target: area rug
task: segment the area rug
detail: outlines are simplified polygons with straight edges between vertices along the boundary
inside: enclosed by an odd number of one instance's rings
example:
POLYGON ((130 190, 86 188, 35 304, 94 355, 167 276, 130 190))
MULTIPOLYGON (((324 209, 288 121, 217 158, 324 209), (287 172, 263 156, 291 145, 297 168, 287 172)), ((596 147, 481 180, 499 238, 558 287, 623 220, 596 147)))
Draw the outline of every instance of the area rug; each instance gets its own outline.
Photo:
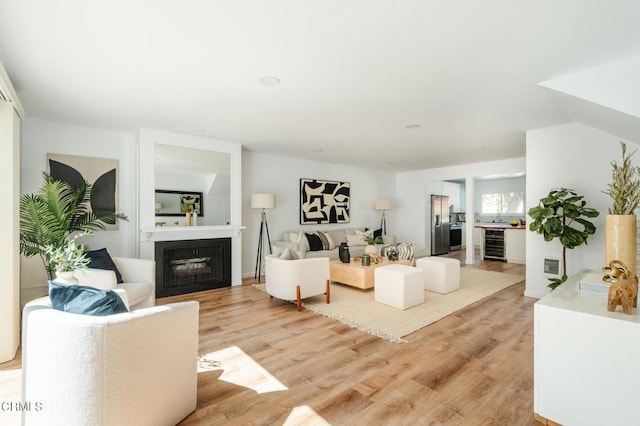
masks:
MULTIPOLYGON (((445 295, 425 291, 425 303, 403 311, 374 301, 374 290, 366 291, 339 284, 331 284, 331 304, 326 304, 325 295, 314 296, 303 300, 302 306, 314 312, 342 322, 352 327, 396 343, 406 342, 404 337, 465 307, 510 286, 522 281, 526 278, 521 275, 501 273, 481 270, 470 267, 462 267, 460 271, 461 277, 460 289, 445 295)), ((264 284, 253 284, 258 289, 264 291, 264 284)))

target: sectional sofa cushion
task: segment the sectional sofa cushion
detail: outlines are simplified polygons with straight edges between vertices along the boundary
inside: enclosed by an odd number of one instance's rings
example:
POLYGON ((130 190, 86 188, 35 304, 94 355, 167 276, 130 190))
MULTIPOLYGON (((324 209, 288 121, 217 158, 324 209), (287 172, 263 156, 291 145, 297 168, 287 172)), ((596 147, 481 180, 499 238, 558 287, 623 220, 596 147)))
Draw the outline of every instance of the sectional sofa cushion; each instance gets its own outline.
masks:
POLYGON ((319 251, 323 250, 323 246, 322 242, 320 238, 317 234, 313 234, 305 233, 310 248, 309 251, 319 251))
POLYGON ((330 230, 325 232, 330 235, 334 242, 336 248, 337 247, 343 242, 346 242, 346 234, 344 229, 341 229, 337 230, 330 230))
POLYGON ((89 258, 90 262, 87 268, 97 269, 110 270, 114 272, 116 276, 116 280, 119 285, 124 282, 123 278, 120 272, 108 252, 106 248, 102 248, 102 249, 90 251, 86 253, 87 258, 89 258))
POLYGON ((323 248, 325 250, 333 250, 336 246, 336 245, 332 236, 328 232, 324 232, 318 231, 317 234, 320 238, 322 242, 323 248))
POLYGON ((364 239, 362 234, 358 235, 346 235, 347 243, 348 246, 363 246, 367 245, 366 241, 364 239))
POLYGON ((301 258, 300 254, 290 248, 286 248, 283 252, 276 256, 280 259, 287 260, 292 260, 301 259, 301 258))

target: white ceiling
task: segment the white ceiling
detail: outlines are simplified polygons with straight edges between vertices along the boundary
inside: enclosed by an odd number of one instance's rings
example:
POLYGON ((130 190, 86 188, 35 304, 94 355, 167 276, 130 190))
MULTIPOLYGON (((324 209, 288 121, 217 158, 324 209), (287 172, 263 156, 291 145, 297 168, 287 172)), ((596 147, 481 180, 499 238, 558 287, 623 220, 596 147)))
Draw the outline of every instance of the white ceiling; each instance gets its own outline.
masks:
POLYGON ((421 169, 525 156, 524 131, 568 122, 581 114, 571 112, 572 102, 565 102, 537 83, 640 54, 640 2, 633 0, 341 0, 180 0, 114 0, 101 2, 81 0, 1 0, 0 5, 0 56, 28 116, 90 126, 127 130, 147 127, 195 133, 243 143, 248 150, 397 171, 421 169), (277 76, 282 83, 275 88, 259 84, 260 77, 277 76), (406 129, 408 124, 421 124, 417 129, 406 129))

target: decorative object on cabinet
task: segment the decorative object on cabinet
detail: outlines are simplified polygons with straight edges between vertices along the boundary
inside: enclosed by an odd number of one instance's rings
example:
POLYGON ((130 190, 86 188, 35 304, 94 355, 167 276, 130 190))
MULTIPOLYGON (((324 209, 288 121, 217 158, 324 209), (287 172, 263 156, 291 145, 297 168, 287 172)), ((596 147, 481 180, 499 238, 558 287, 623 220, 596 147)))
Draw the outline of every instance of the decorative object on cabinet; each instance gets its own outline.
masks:
POLYGON ((265 193, 255 193, 251 195, 251 208, 256 209, 261 209, 261 218, 257 252, 256 265, 254 277, 260 282, 260 276, 262 269, 262 264, 264 256, 264 234, 266 233, 267 240, 268 242, 269 254, 272 254, 272 251, 267 219, 265 209, 274 209, 276 201, 275 194, 265 193))
POLYGON ((636 151, 627 152, 625 143, 621 142, 622 158, 621 166, 615 160, 611 161, 612 171, 612 182, 608 184, 608 189, 602 192, 612 197, 612 204, 605 219, 605 263, 607 264, 615 259, 623 261, 629 269, 631 276, 636 275, 637 271, 636 249, 636 232, 637 224, 634 212, 640 202, 640 167, 632 166, 631 159, 636 151))
POLYGON ((621 261, 617 260, 613 260, 606 266, 602 268, 604 275, 602 279, 606 282, 612 283, 609 288, 608 293, 608 311, 612 312, 616 310, 618 305, 621 305, 625 314, 632 314, 632 308, 637 306, 638 281, 637 276, 633 275, 627 266, 621 261))
POLYGON ((631 316, 633 307, 637 307, 638 280, 636 275, 631 278, 620 279, 610 286, 608 296, 608 311, 612 312, 616 310, 618 305, 621 305, 624 313, 631 316))
POLYGON ((382 199, 380 200, 376 200, 374 204, 374 208, 378 211, 382 211, 381 222, 380 226, 382 230, 382 234, 386 236, 386 214, 385 216, 386 211, 392 209, 392 200, 382 199))
POLYGON ((300 178, 300 224, 315 224, 346 223, 350 223, 350 182, 345 182, 331 181, 300 178))
POLYGON ((529 209, 528 214, 533 220, 530 225, 529 229, 534 232, 543 235, 545 241, 551 241, 557 237, 562 245, 562 274, 560 278, 549 278, 548 288, 554 289, 567 280, 566 251, 586 243, 589 235, 593 235, 596 230, 596 226, 586 218, 594 218, 600 215, 598 211, 587 206, 583 196, 578 195, 573 189, 557 188, 550 191, 548 195, 540 200, 538 206, 529 209))

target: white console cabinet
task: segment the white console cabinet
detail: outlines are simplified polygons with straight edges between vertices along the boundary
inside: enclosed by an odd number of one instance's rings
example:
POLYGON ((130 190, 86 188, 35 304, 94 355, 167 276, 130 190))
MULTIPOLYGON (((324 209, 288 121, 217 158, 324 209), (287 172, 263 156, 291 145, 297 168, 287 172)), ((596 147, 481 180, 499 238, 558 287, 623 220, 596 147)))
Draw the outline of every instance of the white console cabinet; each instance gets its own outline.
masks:
POLYGON ((640 395, 637 390, 640 383, 640 317, 634 307, 632 316, 623 314, 620 306, 615 313, 606 311, 607 293, 580 291, 578 283, 590 271, 584 270, 534 304, 534 412, 540 417, 565 425, 640 425, 640 395))

